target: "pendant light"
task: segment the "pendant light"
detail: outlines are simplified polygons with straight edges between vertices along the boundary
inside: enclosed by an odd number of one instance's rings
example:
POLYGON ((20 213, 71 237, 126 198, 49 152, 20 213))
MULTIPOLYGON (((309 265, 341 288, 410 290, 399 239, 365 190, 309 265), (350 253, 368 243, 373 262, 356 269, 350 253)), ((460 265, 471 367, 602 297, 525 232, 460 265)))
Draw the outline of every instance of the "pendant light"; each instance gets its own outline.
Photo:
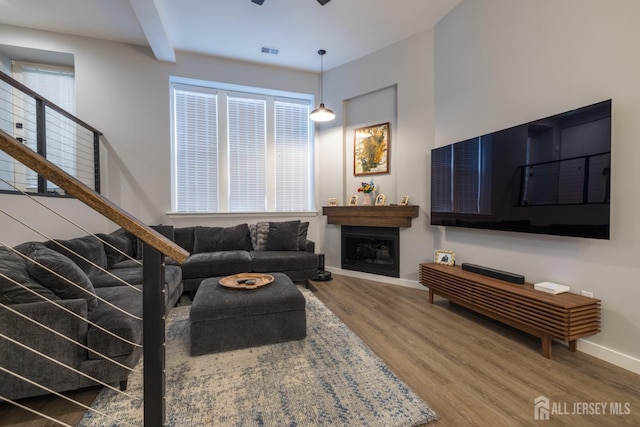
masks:
POLYGON ((317 122, 324 122, 332 120, 336 117, 333 111, 325 107, 323 100, 323 57, 326 53, 326 50, 322 49, 317 52, 321 58, 321 92, 320 103, 319 107, 311 112, 310 117, 311 120, 317 122))

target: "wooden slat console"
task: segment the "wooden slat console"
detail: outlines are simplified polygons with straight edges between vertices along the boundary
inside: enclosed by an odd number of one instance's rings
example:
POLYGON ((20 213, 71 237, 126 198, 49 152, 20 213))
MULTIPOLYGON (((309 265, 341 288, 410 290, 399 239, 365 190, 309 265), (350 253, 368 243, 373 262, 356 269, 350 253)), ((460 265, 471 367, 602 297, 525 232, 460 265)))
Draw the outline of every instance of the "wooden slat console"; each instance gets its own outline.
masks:
POLYGON ((453 302, 540 338, 542 343, 542 352, 545 357, 552 358, 552 340, 556 338, 568 342, 571 351, 576 351, 576 339, 596 334, 600 331, 600 300, 570 293, 564 293, 555 295, 535 290, 532 283, 519 285, 462 270, 460 266, 448 266, 431 263, 420 264, 420 283, 429 288, 429 302, 433 303, 434 293, 453 302))

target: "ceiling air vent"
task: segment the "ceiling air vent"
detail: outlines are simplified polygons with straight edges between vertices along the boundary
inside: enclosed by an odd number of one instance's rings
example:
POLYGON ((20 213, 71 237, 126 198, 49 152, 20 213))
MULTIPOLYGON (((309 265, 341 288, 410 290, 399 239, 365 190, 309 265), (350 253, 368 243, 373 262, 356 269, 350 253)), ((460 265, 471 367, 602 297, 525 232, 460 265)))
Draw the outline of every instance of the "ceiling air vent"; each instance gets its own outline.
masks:
POLYGON ((277 48, 272 48, 263 46, 261 49, 261 52, 267 54, 278 55, 279 51, 279 49, 277 48))

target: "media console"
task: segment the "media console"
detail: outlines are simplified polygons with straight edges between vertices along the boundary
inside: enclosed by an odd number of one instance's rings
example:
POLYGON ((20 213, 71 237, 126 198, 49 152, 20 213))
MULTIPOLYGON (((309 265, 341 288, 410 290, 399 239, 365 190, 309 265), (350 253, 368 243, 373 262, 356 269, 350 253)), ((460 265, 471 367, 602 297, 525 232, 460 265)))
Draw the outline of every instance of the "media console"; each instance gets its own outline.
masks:
POLYGON ((420 283, 429 288, 429 302, 433 304, 433 298, 436 294, 462 306, 533 335, 541 338, 542 354, 551 359, 552 351, 552 340, 556 338, 568 342, 570 351, 575 352, 577 339, 595 334, 600 331, 600 300, 570 293, 564 293, 555 295, 535 290, 532 283, 515 284, 463 270, 457 266, 449 266, 432 263, 420 264, 420 283))

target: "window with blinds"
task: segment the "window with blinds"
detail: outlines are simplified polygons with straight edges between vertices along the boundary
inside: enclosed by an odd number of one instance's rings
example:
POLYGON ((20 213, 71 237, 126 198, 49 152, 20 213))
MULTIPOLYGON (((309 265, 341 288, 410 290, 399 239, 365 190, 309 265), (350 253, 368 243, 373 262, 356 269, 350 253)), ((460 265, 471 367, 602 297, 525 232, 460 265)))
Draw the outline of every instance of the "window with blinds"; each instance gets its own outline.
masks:
POLYGON ((227 88, 206 87, 173 82, 172 87, 173 145, 174 211, 182 213, 233 212, 308 211, 312 209, 313 193, 312 182, 313 162, 309 112, 311 103, 308 99, 283 97, 268 90, 264 93, 244 92, 227 88))

